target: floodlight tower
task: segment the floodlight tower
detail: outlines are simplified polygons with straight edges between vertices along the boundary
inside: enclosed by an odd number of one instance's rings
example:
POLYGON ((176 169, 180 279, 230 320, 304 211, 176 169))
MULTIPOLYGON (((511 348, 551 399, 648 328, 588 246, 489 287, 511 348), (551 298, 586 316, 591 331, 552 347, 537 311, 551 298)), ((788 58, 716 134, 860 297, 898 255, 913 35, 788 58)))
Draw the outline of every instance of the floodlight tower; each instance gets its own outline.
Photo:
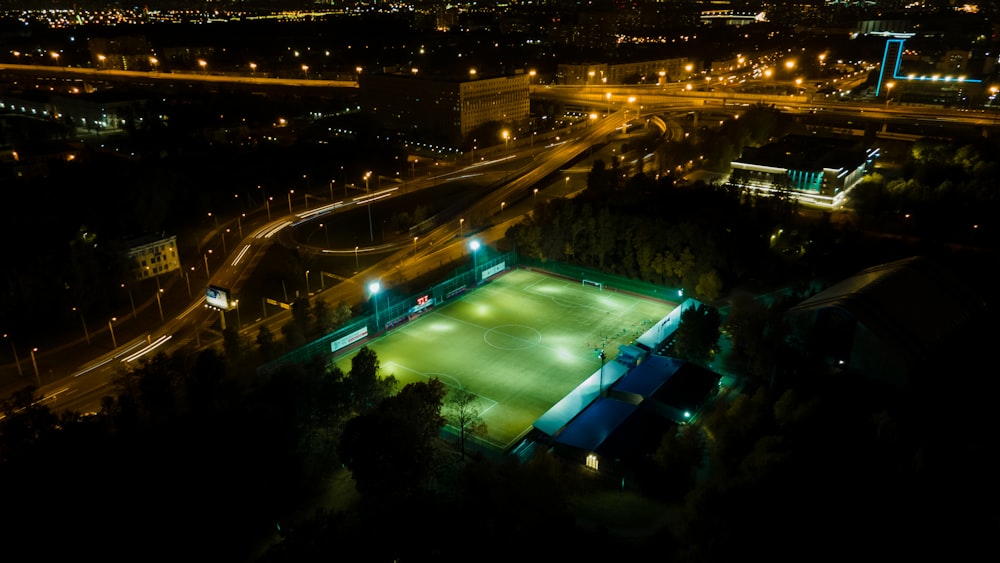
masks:
POLYGON ((378 332, 380 326, 379 319, 378 301, 377 296, 380 291, 380 283, 377 281, 370 283, 368 287, 369 292, 374 300, 375 304, 375 310, 376 332, 378 332))
POLYGON ((479 241, 476 239, 470 240, 469 246, 472 252, 474 259, 474 277, 478 286, 478 258, 477 256, 480 245, 479 241))

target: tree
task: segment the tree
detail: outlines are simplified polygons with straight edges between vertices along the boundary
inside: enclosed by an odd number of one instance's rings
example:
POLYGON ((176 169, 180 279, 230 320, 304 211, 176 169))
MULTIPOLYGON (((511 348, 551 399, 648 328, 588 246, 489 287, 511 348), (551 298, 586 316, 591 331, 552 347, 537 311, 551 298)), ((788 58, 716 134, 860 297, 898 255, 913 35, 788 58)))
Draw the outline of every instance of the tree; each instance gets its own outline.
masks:
POLYGON ((272 359, 276 356, 278 351, 274 334, 267 326, 262 324, 260 325, 256 339, 257 346, 260 353, 264 360, 268 360, 272 359))
POLYGON ((311 316, 312 312, 308 298, 301 297, 294 300, 291 305, 292 320, 302 334, 307 335, 312 327, 311 316))
POLYGON ((381 377, 380 370, 380 364, 376 352, 364 345, 352 359, 350 374, 345 383, 347 390, 348 403, 351 407, 353 412, 361 414, 368 411, 390 396, 395 390, 397 382, 394 376, 381 377))
POLYGON ((440 413, 445 391, 440 380, 432 379, 425 383, 411 383, 404 387, 397 395, 384 399, 376 409, 349 420, 341 437, 339 450, 346 467, 352 471, 357 489, 364 496, 374 499, 398 499, 405 498, 425 489, 432 472, 434 455, 433 443, 445 422, 440 413))
POLYGON ((223 347, 227 358, 231 364, 235 365, 240 363, 244 356, 245 350, 243 339, 238 330, 231 326, 223 330, 223 347))
POLYGON ((705 438, 701 427, 690 425, 681 425, 674 431, 665 433, 653 457, 659 470, 656 480, 668 487, 674 495, 680 496, 687 492, 695 483, 698 472, 704 464, 705 448, 705 438))
POLYGON ((445 403, 445 411, 448 422, 459 429, 459 441, 462 458, 465 459, 465 442, 467 433, 478 435, 485 435, 487 431, 486 423, 480 417, 483 411, 476 394, 462 388, 454 388, 448 393, 445 403))
POLYGON ((35 399, 35 386, 28 386, 16 392, 0 404, 0 441, 0 463, 6 462, 13 456, 26 453, 27 449, 41 442, 57 430, 58 417, 45 405, 35 399))
POLYGON ((718 311, 714 308, 706 305, 700 305, 688 309, 682 313, 680 323, 674 337, 673 352, 677 357, 702 365, 708 364, 713 358, 721 333, 721 318, 718 311))
POLYGON ((318 335, 324 335, 332 329, 333 325, 333 313, 325 300, 319 298, 314 301, 312 308, 312 316, 314 324, 314 332, 318 335))

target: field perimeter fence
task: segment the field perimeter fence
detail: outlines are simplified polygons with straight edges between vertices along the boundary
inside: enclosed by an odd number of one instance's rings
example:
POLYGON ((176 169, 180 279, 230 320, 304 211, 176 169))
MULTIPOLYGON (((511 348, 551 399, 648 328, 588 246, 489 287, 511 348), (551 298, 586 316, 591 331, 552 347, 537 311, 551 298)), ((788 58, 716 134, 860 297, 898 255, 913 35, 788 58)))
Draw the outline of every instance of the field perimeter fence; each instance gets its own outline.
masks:
POLYGON ((561 262, 545 261, 521 256, 517 259, 519 267, 537 269, 559 276, 579 281, 585 280, 602 284, 604 290, 613 289, 617 291, 630 293, 655 299, 672 302, 679 302, 683 300, 683 295, 681 288, 664 286, 607 273, 601 271, 561 262))
POLYGON ((458 296, 490 278, 517 265, 518 257, 515 251, 496 254, 487 252, 485 248, 481 251, 483 257, 471 266, 455 270, 452 276, 419 292, 406 296, 399 296, 389 291, 369 297, 378 301, 371 314, 354 319, 346 325, 258 367, 256 372, 260 375, 270 374, 285 365, 305 363, 318 356, 322 357, 334 353, 342 353, 353 345, 362 342, 370 336, 403 324, 424 311, 458 296))

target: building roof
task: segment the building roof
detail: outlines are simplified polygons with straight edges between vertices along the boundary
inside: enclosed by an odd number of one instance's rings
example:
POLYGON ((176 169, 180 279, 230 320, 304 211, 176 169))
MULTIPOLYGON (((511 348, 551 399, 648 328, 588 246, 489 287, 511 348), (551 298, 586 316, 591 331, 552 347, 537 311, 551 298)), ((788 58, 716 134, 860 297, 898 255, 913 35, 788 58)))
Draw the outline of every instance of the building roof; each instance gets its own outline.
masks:
POLYGON ((603 367, 603 372, 598 370, 572 391, 564 397, 534 422, 533 426, 548 435, 553 436, 559 433, 567 424, 588 407, 599 396, 599 388, 603 385, 606 390, 612 382, 617 380, 628 371, 627 367, 619 362, 609 361, 603 367))
POLYGON ((717 387, 720 376, 704 368, 677 358, 653 355, 648 357, 613 386, 615 392, 628 393, 640 396, 645 400, 653 400, 682 412, 687 411, 694 412, 717 387))
POLYGON ((917 256, 875 266, 864 270, 836 284, 789 309, 788 314, 793 315, 830 308, 841 309, 873 332, 917 358, 921 357, 937 343, 952 334, 985 307, 985 301, 956 277, 932 260, 917 256))
POLYGON ((797 170, 817 170, 830 169, 837 170, 857 167, 860 162, 864 162, 866 155, 864 148, 855 139, 838 139, 805 135, 789 135, 775 142, 759 147, 746 147, 738 161, 743 163, 797 170))

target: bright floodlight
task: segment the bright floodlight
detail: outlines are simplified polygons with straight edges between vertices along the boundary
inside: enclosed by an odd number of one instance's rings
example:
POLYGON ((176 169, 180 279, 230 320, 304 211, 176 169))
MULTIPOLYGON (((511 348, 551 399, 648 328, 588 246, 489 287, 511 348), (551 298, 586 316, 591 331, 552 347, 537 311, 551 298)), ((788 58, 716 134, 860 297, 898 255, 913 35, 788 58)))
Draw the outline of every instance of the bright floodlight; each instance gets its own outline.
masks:
POLYGON ((471 250, 476 251, 480 248, 480 244, 478 240, 471 240, 469 244, 471 250))
POLYGON ((377 294, 380 290, 380 283, 376 281, 377 282, 371 282, 368 287, 370 293, 374 295, 375 294, 377 294))

